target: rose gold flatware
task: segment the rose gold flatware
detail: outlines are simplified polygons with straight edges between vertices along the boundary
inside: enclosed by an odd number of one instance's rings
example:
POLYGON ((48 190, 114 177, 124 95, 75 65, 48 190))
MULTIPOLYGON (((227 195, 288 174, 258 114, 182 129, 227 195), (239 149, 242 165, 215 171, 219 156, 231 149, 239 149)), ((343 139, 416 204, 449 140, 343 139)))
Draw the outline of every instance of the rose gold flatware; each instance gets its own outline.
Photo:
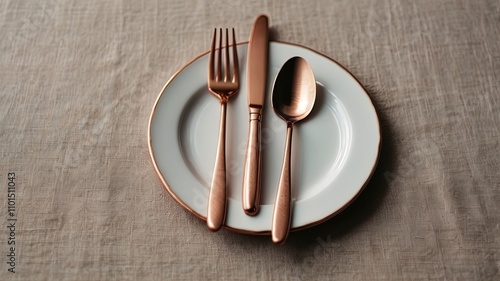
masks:
POLYGON ((286 143, 283 164, 277 193, 275 201, 272 226, 272 239, 275 244, 282 244, 286 239, 289 232, 291 220, 291 155, 293 124, 307 117, 312 110, 315 102, 316 94, 316 87, 315 78, 311 68, 307 62, 302 58, 298 57, 293 57, 286 62, 281 69, 276 78, 273 89, 272 103, 275 113, 287 123, 287 130, 286 143))
POLYGON ((234 29, 232 29, 232 64, 230 61, 230 50, 228 29, 225 30, 225 48, 222 47, 223 35, 222 29, 220 29, 218 50, 216 50, 217 32, 215 28, 209 57, 208 78, 208 90, 220 100, 221 106, 219 137, 215 164, 211 186, 209 196, 207 218, 207 225, 210 230, 215 231, 219 230, 224 222, 226 213, 227 198, 226 185, 225 139, 226 135, 226 111, 228 99, 239 90, 239 71, 237 49, 234 29), (224 68, 222 65, 224 51, 224 68), (217 56, 217 63, 215 61, 217 56))
POLYGON ((246 214, 253 216, 257 214, 259 209, 260 193, 260 186, 261 182, 260 177, 261 162, 260 151, 261 126, 262 112, 265 98, 267 81, 268 37, 268 18, 262 14, 255 21, 251 33, 249 42, 247 62, 248 66, 247 72, 249 119, 249 132, 244 166, 242 200, 243 208, 246 214))

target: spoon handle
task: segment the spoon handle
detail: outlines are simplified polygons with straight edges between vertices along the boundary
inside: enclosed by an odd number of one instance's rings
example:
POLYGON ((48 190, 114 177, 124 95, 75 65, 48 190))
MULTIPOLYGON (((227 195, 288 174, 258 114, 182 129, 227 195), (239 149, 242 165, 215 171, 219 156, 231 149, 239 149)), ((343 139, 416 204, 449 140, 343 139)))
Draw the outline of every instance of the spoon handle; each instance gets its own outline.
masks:
POLYGON ((207 217, 207 225, 210 230, 215 231, 219 230, 221 228, 225 218, 226 212, 226 205, 227 201, 226 194, 226 174, 225 151, 226 123, 226 113, 227 103, 222 101, 221 106, 221 117, 220 124, 218 145, 215 164, 211 186, 209 195, 207 217))
POLYGON ((293 128, 293 124, 289 122, 287 124, 287 131, 285 151, 282 169, 274 208, 272 228, 272 239, 274 243, 281 244, 285 242, 289 232, 291 221, 291 179, 290 175, 291 159, 292 136, 293 128))

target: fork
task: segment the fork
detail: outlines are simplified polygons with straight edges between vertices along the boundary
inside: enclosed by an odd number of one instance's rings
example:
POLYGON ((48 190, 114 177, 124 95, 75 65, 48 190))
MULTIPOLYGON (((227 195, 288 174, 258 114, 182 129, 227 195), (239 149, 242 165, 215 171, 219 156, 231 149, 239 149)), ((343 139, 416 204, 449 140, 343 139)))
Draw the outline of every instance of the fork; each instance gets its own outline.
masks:
POLYGON ((239 89, 239 71, 235 32, 234 27, 232 30, 232 54, 233 60, 231 65, 230 60, 230 50, 228 29, 225 30, 225 48, 222 47, 222 41, 223 33, 221 27, 219 34, 219 43, 218 50, 216 50, 217 32, 217 28, 214 31, 209 58, 208 77, 208 90, 219 99, 221 106, 219 136, 216 158, 208 201, 207 224, 208 228, 213 231, 219 230, 224 222, 226 214, 227 197, 226 184, 225 140, 226 136, 226 114, 227 102, 232 95, 236 94, 239 89), (222 66, 222 52, 224 49, 224 69, 222 66), (217 63, 215 61, 217 55, 217 63))

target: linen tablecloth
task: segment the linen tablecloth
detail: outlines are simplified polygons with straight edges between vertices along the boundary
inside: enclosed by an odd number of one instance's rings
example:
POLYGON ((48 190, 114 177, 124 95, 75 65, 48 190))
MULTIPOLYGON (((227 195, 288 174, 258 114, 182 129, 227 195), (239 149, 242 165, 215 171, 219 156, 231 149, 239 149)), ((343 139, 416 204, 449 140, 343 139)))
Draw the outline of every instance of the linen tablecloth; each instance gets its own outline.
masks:
POLYGON ((500 260, 500 2, 496 0, 451 0, 255 1, 211 1, 159 0, 130 1, 9 0, 0 2, 0 175, 3 188, 0 194, 0 280, 344 280, 415 279, 499 280, 500 260), (170 76, 191 59, 208 49, 214 27, 235 26, 239 41, 247 41, 254 18, 260 13, 269 14, 273 40, 297 43, 314 49, 336 60, 352 72, 366 88, 379 115, 383 140, 379 162, 372 179, 358 199, 341 214, 316 227, 291 234, 284 246, 274 246, 268 237, 236 234, 229 231, 209 232, 204 224, 177 204, 164 189, 153 168, 148 149, 147 130, 150 114, 158 94, 170 76))

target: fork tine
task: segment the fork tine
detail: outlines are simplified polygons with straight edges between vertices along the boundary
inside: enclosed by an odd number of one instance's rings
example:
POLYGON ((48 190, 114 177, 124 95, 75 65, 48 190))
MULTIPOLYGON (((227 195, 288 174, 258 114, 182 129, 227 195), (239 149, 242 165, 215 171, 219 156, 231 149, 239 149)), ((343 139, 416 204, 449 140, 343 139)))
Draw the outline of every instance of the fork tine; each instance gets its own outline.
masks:
POLYGON ((209 80, 213 80, 214 78, 214 68, 215 50, 215 46, 217 29, 215 27, 214 32, 211 45, 211 49, 209 57, 209 61, 208 78, 209 80))
POLYGON ((228 28, 226 28, 225 49, 224 51, 225 55, 225 61, 224 80, 225 82, 229 81, 230 64, 229 57, 229 49, 228 28))
POLYGON ((235 29, 233 28, 232 27, 233 46, 233 74, 232 81, 236 83, 239 83, 239 66, 238 59, 236 42, 235 35, 235 29))
POLYGON ((222 28, 220 28, 219 31, 219 45, 217 62, 216 81, 220 81, 222 78, 222 28))

